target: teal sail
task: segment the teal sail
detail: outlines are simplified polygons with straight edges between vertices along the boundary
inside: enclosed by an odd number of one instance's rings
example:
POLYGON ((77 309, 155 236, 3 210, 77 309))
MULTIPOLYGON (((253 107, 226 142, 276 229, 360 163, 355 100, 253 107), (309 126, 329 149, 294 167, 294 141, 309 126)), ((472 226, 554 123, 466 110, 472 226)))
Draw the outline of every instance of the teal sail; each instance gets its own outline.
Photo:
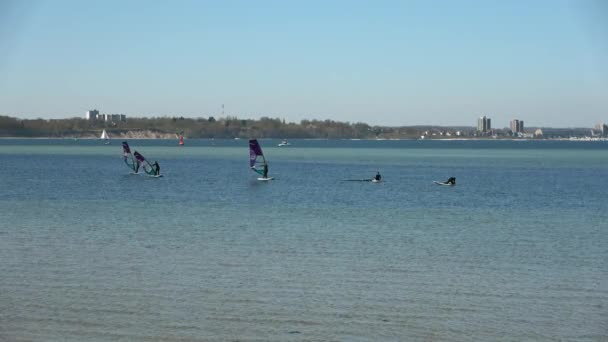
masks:
POLYGON ((139 169, 140 164, 138 160, 134 157, 127 142, 123 140, 122 144, 123 150, 123 159, 125 164, 135 173, 137 173, 139 169))
POLYGON ((267 177, 268 169, 268 165, 266 160, 263 154, 261 147, 256 139, 249 140, 250 164, 250 168, 255 172, 259 174, 264 177, 267 177))
POLYGON ((138 162, 142 165, 145 172, 147 174, 151 176, 155 176, 158 175, 156 168, 147 161, 139 152, 135 151, 134 155, 138 162))

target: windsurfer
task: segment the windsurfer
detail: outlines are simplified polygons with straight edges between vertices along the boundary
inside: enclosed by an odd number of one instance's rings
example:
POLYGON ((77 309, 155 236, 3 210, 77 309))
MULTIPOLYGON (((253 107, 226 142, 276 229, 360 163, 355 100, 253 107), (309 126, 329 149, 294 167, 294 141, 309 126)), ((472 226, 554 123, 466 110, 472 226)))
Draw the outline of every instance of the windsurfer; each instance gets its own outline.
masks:
POLYGON ((268 165, 266 164, 264 164, 263 174, 263 178, 268 178, 268 165))
POLYGON ((140 165, 139 161, 137 159, 135 160, 134 171, 135 173, 139 173, 138 172, 140 165))
POLYGON ((153 169, 155 173, 155 175, 160 175, 160 167, 157 161, 155 161, 153 165, 152 164, 153 168, 153 169))
POLYGON ((374 179, 375 181, 379 181, 381 180, 381 176, 378 170, 375 176, 374 175, 374 179))
POLYGON ((450 177, 446 182, 446 184, 456 185, 454 184, 456 184, 456 180, 455 177, 450 177))

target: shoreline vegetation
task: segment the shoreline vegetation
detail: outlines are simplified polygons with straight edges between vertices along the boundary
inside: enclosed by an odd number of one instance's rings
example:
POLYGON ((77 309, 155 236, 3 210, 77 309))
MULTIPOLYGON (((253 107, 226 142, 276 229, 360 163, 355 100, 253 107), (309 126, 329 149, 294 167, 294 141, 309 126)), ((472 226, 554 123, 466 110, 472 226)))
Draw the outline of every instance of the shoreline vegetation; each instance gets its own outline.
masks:
MULTIPOLYGON (((113 139, 177 139, 181 133, 187 139, 247 139, 254 137, 261 139, 343 139, 366 140, 405 140, 422 139, 445 140, 498 139, 522 140, 522 137, 514 136, 508 128, 491 130, 493 132, 483 133, 477 132, 474 127, 458 126, 402 126, 398 127, 382 126, 373 126, 360 122, 354 123, 329 120, 303 120, 298 123, 287 122, 283 119, 263 117, 258 120, 245 119, 229 116, 217 119, 213 117, 201 118, 168 117, 130 118, 126 121, 112 122, 79 118, 53 119, 20 119, 13 117, 0 115, 0 138, 40 138, 95 139, 99 138, 104 128, 113 139)), ((569 139, 573 137, 583 138, 590 134, 588 128, 569 128, 559 129, 543 128, 544 134, 540 136, 532 134, 537 128, 530 128, 526 138, 569 139)))

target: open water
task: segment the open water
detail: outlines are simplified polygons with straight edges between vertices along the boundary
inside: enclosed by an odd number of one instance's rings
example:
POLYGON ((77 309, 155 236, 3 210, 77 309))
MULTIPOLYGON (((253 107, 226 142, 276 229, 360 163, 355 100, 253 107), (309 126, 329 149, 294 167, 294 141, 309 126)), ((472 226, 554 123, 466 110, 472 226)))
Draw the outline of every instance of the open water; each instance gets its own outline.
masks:
POLYGON ((523 341, 608 341, 608 142, 524 141, 292 141, 292 147, 278 149, 276 140, 260 140, 276 181, 260 183, 248 168, 247 140, 186 140, 186 147, 177 147, 177 141, 130 140, 131 148, 160 163, 164 178, 131 175, 122 161, 120 141, 105 146, 95 140, 0 140, 0 341, 523 341), (342 181, 372 177, 378 169, 383 176, 383 183, 342 181), (435 186, 433 180, 444 180, 451 176, 457 177, 457 187, 435 186))

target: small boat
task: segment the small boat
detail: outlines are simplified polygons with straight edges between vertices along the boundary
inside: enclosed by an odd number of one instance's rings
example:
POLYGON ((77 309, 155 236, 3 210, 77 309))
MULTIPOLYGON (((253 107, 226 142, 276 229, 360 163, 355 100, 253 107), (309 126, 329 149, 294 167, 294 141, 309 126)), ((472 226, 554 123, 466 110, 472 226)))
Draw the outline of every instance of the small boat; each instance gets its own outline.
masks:
POLYGON ((255 172, 263 177, 256 178, 261 181, 266 181, 273 180, 273 177, 268 177, 268 164, 266 160, 262 151, 261 147, 256 139, 249 140, 250 164, 250 168, 255 172))
POLYGON ((292 145, 286 140, 283 140, 282 142, 278 144, 278 147, 283 147, 292 145))
POLYGON ((110 138, 105 129, 104 129, 100 137, 101 140, 104 140, 106 145, 109 144, 110 144, 110 138))

